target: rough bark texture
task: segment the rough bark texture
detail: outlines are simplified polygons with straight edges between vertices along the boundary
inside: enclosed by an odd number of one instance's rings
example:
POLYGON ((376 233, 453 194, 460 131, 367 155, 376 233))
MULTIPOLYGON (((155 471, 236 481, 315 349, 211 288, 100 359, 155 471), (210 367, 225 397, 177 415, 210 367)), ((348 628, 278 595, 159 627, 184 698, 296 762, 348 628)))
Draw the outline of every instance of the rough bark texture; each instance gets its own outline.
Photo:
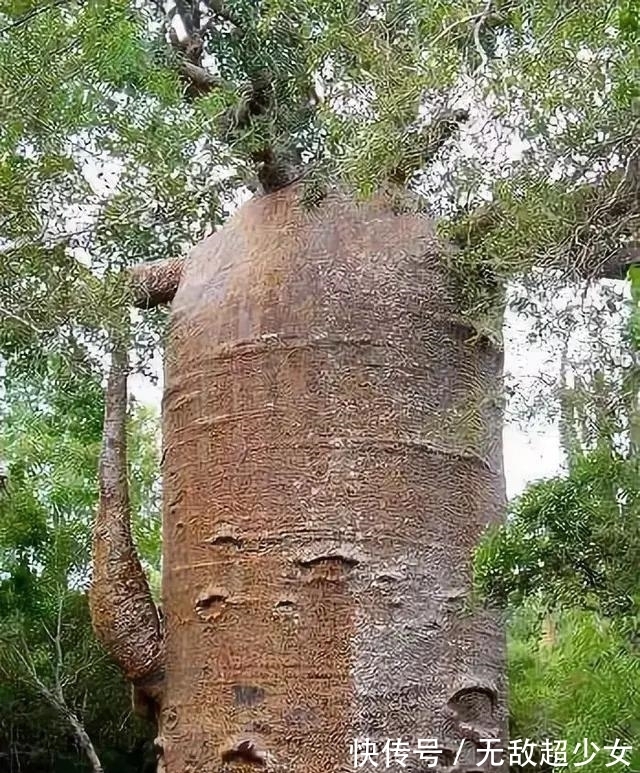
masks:
POLYGON ((185 259, 177 257, 164 260, 140 264, 131 268, 130 282, 134 306, 141 308, 150 308, 163 304, 170 303, 175 295, 179 282, 185 259))
MULTIPOLYGON (((435 738, 448 751, 439 759, 449 771, 463 739, 467 739, 456 768, 471 769, 477 739, 505 736, 504 641, 500 624, 486 612, 465 610, 471 577, 470 554, 486 524, 500 520, 505 497, 502 464, 500 390, 502 353, 485 340, 468 341, 475 333, 458 317, 459 301, 440 260, 442 249, 427 218, 392 212, 382 199, 359 207, 335 195, 311 211, 301 206, 298 185, 249 201, 224 228, 197 246, 187 259, 173 304, 168 338, 163 416, 164 451, 163 600, 167 668, 159 737, 167 773, 206 773, 258 767, 290 773, 326 773, 354 769, 350 745, 354 736, 407 741, 414 750, 419 738, 435 738)), ((403 768, 392 760, 388 770, 427 770, 427 763, 412 752, 403 768)))
POLYGON ((159 701, 163 666, 162 643, 157 611, 152 599, 148 584, 132 541, 128 492, 126 447, 127 373, 126 344, 120 342, 114 346, 111 370, 107 386, 102 450, 99 468, 100 493, 99 508, 93 531, 93 575, 89 598, 93 628, 98 639, 134 685, 144 690, 153 701, 159 701))

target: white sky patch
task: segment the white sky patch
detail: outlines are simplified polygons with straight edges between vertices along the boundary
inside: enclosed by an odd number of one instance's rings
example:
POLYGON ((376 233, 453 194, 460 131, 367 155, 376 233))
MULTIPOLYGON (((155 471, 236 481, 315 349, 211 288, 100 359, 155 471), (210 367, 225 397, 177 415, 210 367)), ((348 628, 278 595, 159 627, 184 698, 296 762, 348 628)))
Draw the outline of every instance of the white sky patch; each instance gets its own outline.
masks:
MULTIPOLYGON (((511 498, 522 492, 529 482, 550 477, 560 472, 562 463, 558 425, 547 421, 530 421, 524 426, 518 420, 510 419, 508 410, 503 435, 503 448, 507 495, 511 498)), ((508 379, 517 384, 521 393, 526 391, 528 381, 546 375, 557 378, 559 361, 551 374, 549 360, 550 352, 544 348, 532 346, 527 339, 530 327, 524 320, 513 313, 507 312, 504 329, 505 351, 504 369, 508 379)))

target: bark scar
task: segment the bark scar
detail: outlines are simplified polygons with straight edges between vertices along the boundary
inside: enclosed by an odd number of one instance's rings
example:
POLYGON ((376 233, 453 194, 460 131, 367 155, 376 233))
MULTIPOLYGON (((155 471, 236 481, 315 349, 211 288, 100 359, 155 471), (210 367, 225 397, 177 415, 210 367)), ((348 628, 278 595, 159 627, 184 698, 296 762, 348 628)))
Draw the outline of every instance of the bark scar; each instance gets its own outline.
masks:
POLYGON ((244 738, 228 745, 221 751, 221 759, 223 763, 236 763, 240 765, 251 765, 256 767, 265 768, 270 760, 270 755, 264 748, 260 741, 256 739, 244 738))
POLYGON ((360 563, 356 558, 339 553, 327 553, 303 559, 297 559, 295 563, 301 568, 307 582, 324 581, 335 582, 344 580, 350 571, 360 563))
POLYGON ((206 589, 206 591, 199 596, 195 604, 195 609, 199 616, 207 620, 215 619, 222 615, 227 605, 229 598, 229 593, 224 588, 214 587, 213 586, 206 589))

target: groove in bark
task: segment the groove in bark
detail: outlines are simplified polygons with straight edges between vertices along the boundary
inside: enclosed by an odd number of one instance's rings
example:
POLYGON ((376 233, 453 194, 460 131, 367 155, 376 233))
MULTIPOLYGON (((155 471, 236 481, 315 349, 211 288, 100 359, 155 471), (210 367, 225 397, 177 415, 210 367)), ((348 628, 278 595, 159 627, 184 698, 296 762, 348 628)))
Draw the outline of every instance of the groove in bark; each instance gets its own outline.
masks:
POLYGON ((166 626, 166 686, 160 722, 166 773, 212 773, 235 766, 291 773, 331 773, 354 767, 349 749, 353 737, 404 739, 415 749, 419 738, 435 738, 448 750, 439 767, 451 762, 461 740, 469 739, 468 757, 461 757, 462 770, 474 767, 477 728, 486 727, 506 742, 504 635, 500 620, 487 610, 466 611, 464 603, 471 587, 471 553, 486 525, 500 520, 505 502, 499 396, 503 355, 490 340, 471 338, 460 317, 461 302, 450 279, 432 223, 424 217, 395 210, 382 197, 361 206, 331 193, 312 211, 302 203, 300 184, 249 201, 223 229, 195 247, 188 257, 171 310, 163 398, 164 484, 163 597, 166 626))
POLYGON ((89 596, 92 624, 98 639, 135 687, 157 704, 162 691, 163 652, 159 618, 147 581, 132 540, 127 475, 126 440, 127 388, 127 345, 120 337, 114 345, 106 395, 103 444, 99 467, 99 507, 93 530, 93 576, 89 596))

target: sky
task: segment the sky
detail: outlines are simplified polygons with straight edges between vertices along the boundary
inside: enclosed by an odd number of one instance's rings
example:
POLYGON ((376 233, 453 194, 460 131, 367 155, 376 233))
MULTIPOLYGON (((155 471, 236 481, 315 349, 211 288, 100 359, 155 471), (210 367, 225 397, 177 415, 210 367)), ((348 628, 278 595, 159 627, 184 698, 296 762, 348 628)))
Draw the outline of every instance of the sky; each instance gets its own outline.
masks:
MULTIPOLYGON (((562 458, 557 424, 543 421, 529 422, 523 425, 512 418, 506 421, 503 433, 505 471, 507 494, 510 498, 520 493, 530 481, 552 476, 561 470, 562 458)), ((540 347, 532 346, 527 339, 528 330, 525 322, 511 313, 507 313, 505 324, 505 372, 524 389, 528 380, 550 371, 549 362, 549 352, 540 347)), ((559 359, 555 366, 559 368, 559 359)))

